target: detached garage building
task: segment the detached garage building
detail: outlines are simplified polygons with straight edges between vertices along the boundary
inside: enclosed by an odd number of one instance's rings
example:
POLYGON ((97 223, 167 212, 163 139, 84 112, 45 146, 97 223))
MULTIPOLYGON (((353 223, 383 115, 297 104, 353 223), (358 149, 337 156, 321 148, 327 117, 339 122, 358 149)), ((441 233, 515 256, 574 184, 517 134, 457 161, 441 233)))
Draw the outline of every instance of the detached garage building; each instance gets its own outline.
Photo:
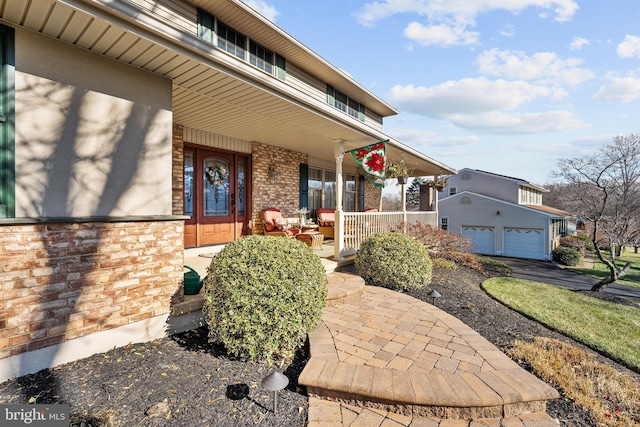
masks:
POLYGON ((440 194, 439 207, 439 220, 441 228, 459 233, 471 240, 474 252, 481 254, 543 260, 551 260, 551 252, 557 246, 560 236, 566 234, 570 214, 564 211, 542 205, 542 193, 549 191, 524 180, 472 169, 463 169, 456 175, 450 176, 446 185, 440 194))

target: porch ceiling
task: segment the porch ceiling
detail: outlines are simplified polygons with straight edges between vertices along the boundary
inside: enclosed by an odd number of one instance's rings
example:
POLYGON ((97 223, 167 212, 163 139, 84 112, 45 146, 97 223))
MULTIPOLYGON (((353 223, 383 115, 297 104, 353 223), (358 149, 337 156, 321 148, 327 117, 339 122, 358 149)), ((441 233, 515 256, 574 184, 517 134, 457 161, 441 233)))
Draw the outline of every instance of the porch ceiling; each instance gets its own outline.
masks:
MULTIPOLYGON (((276 79, 266 78, 261 70, 241 64, 233 57, 213 48, 186 32, 181 32, 174 26, 144 14, 130 3, 116 0, 85 2, 81 0, 54 0, 46 3, 17 0, 0 0, 0 19, 167 78, 173 81, 173 110, 174 122, 193 128, 250 141, 257 141, 329 160, 334 159, 335 140, 343 140, 346 151, 373 143, 380 140, 389 139, 388 149, 389 157, 398 161, 402 156, 417 176, 456 173, 452 169, 411 148, 319 101, 301 95, 291 94, 291 89, 276 79)), ((327 68, 322 72, 330 75, 327 64, 315 58, 315 66, 327 68)), ((354 165, 352 157, 344 155, 345 165, 354 165)), ((286 34, 279 30, 278 42, 282 44, 286 34)), ((300 56, 303 49, 300 45, 291 55, 300 56)), ((334 79, 345 79, 334 72, 334 79)), ((235 21, 228 24, 241 25, 235 21)))

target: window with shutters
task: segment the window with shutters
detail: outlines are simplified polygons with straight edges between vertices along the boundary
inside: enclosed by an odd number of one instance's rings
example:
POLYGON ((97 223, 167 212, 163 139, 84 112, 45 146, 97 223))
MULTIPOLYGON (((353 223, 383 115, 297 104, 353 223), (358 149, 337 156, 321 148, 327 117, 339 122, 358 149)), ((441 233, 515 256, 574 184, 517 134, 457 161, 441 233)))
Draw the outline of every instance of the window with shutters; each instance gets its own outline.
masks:
POLYGON ((252 65, 282 80, 286 79, 286 59, 256 42, 227 25, 215 19, 213 15, 201 9, 198 9, 197 16, 197 33, 199 38, 227 52, 244 61, 248 61, 252 65))
POLYGON ((365 106, 355 100, 350 98, 345 94, 337 90, 330 85, 327 85, 327 102, 331 105, 340 110, 361 121, 365 121, 365 106))

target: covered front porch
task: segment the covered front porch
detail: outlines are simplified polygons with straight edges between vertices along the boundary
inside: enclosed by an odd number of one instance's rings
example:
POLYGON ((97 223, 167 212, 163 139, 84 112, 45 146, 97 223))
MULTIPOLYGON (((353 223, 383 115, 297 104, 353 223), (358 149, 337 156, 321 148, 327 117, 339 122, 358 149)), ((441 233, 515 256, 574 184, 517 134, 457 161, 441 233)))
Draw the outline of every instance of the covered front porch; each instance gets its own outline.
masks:
MULTIPOLYGON (((341 251, 340 256, 336 256, 337 246, 341 246, 337 240, 325 240, 319 248, 310 248, 320 259, 328 275, 352 265, 356 253, 361 243, 369 236, 379 232, 390 231, 404 232, 406 224, 419 223, 437 227, 437 212, 411 212, 403 211, 401 212, 343 212, 345 228, 348 232, 343 233, 345 249, 341 251)), ((184 295, 180 293, 175 296, 171 310, 170 333, 175 333, 194 328, 202 325, 201 309, 203 304, 202 289, 198 295, 184 295)), ((193 268, 202 279, 206 276, 208 267, 215 255, 223 249, 225 244, 184 249, 184 265, 193 268)))

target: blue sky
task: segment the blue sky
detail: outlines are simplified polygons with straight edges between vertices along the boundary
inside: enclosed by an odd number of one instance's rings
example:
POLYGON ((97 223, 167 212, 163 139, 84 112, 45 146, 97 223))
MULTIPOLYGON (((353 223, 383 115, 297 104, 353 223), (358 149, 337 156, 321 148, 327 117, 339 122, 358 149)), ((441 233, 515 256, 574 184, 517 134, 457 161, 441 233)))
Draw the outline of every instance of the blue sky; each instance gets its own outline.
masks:
POLYGON ((386 133, 456 169, 468 167, 521 178, 540 185, 552 182, 551 174, 560 158, 571 158, 593 153, 601 146, 611 143, 614 136, 640 132, 640 6, 637 0, 384 0, 371 2, 360 0, 293 1, 289 0, 244 0, 251 6, 296 39, 345 72, 398 110, 399 114, 383 120, 386 133))

